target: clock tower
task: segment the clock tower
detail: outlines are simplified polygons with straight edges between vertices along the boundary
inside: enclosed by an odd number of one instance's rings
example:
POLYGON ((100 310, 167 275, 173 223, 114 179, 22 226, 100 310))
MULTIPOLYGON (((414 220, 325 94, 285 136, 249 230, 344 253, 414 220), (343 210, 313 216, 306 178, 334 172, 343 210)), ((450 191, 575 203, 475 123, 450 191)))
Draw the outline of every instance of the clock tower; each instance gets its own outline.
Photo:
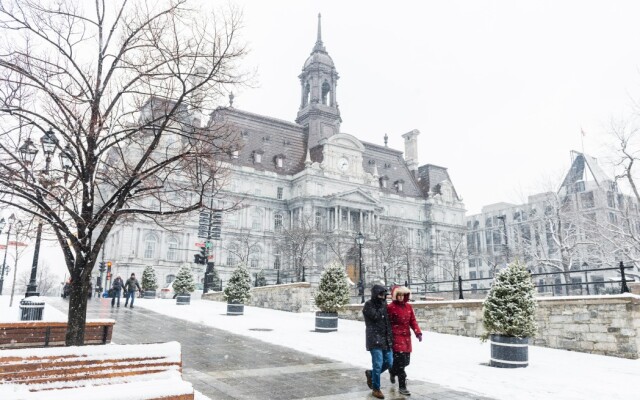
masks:
POLYGON ((311 53, 305 62, 302 71, 299 77, 301 85, 301 97, 300 108, 297 115, 296 122, 304 127, 308 138, 308 148, 310 149, 318 145, 320 141, 339 133, 341 120, 336 94, 337 82, 339 78, 332 59, 328 54, 323 44, 321 36, 321 15, 318 14, 317 40, 311 53))

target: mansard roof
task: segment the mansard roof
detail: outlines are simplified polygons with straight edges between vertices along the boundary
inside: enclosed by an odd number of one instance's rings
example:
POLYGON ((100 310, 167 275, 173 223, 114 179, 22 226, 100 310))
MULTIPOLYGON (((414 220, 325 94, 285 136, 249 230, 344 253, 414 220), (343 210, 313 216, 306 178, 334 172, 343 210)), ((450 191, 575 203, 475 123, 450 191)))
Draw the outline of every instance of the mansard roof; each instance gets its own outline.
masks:
POLYGON ((217 109, 214 114, 215 120, 229 125, 233 129, 237 129, 240 136, 241 148, 237 159, 232 161, 237 165, 248 166, 260 170, 275 172, 279 174, 291 175, 303 170, 306 156, 306 138, 303 127, 294 123, 249 112, 230 107, 217 109), (283 156, 282 168, 277 166, 276 157, 283 156), (261 162, 256 162, 255 154, 262 152, 261 162))
POLYGON ((424 195, 426 196, 430 193, 440 193, 440 187, 441 183, 446 181, 450 183, 451 185, 456 199, 460 199, 448 174, 447 168, 431 164, 426 164, 419 167, 418 170, 419 185, 424 195))
POLYGON ((597 159, 583 153, 571 150, 572 164, 562 184, 560 189, 567 188, 570 193, 574 185, 579 181, 594 181, 598 187, 603 187, 606 182, 612 182, 612 180, 600 167, 597 162, 597 159))
POLYGON ((388 178, 388 184, 386 188, 380 187, 381 191, 400 194, 413 197, 422 197, 421 192, 414 178, 413 174, 406 165, 401 151, 378 145, 366 142, 362 142, 365 148, 363 155, 363 167, 366 172, 374 174, 374 169, 377 169, 378 176, 388 178), (403 181, 403 191, 397 192, 394 186, 394 182, 403 181))

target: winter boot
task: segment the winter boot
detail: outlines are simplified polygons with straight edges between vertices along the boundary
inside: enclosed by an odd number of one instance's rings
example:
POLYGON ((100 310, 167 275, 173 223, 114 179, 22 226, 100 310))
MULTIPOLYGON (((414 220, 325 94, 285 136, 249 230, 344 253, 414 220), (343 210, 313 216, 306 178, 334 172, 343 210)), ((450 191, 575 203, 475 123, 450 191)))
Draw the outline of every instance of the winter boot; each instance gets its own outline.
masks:
POLYGON ((366 381, 369 388, 371 389, 373 388, 372 383, 372 379, 371 370, 366 370, 365 373, 366 377, 366 381))
POLYGON ((390 382, 393 384, 397 383, 396 382, 396 376, 392 373, 390 371, 389 375, 390 373, 390 382))
POLYGON ((372 391, 372 396, 379 399, 383 399, 385 398, 383 393, 378 389, 376 389, 372 391))
POLYGON ((402 395, 406 396, 410 396, 411 394, 409 390, 405 387, 400 387, 399 389, 399 393, 402 395))
POLYGON ((411 394, 409 390, 407 389, 406 384, 406 375, 402 376, 399 376, 399 393, 402 395, 406 396, 410 396, 411 394))

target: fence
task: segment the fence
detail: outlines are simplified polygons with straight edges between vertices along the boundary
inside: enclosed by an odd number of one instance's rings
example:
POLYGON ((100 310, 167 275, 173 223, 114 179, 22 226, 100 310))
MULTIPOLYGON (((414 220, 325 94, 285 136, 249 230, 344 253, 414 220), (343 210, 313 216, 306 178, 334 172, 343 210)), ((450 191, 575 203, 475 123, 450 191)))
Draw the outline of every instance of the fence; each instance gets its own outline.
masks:
MULTIPOLYGON (((563 271, 539 273, 532 273, 531 276, 534 281, 534 285, 540 294, 563 295, 562 287, 570 287, 571 291, 578 295, 625 293, 630 292, 627 282, 633 282, 635 279, 626 279, 625 270, 634 268, 630 266, 625 266, 621 261, 619 267, 574 270, 565 272, 563 271), (589 272, 599 272, 612 270, 620 272, 620 280, 593 279, 589 281, 589 272), (539 279, 536 283, 536 277, 555 276, 554 283, 548 283, 543 279, 539 279), (560 275, 568 275, 572 278, 570 283, 562 283, 560 275), (582 276, 574 278, 577 274, 583 274, 586 280, 582 281, 582 276), (552 288, 551 293, 546 288, 552 288)), ((416 296, 425 296, 458 292, 458 299, 464 299, 464 292, 479 294, 483 296, 490 290, 491 285, 487 287, 478 287, 478 282, 485 281, 493 282, 493 278, 485 278, 463 279, 459 275, 457 280, 424 282, 407 284, 416 296), (441 285, 450 285, 451 290, 441 289, 441 285)))

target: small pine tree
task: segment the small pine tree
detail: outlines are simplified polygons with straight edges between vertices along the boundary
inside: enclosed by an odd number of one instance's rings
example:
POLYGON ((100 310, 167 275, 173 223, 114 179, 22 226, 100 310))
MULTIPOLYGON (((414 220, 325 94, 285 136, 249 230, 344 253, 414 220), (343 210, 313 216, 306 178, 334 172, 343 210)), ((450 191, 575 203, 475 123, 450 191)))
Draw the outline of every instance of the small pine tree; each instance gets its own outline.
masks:
POLYGON ((221 281, 217 272, 214 268, 211 271, 212 276, 211 281, 211 285, 209 289, 213 291, 217 291, 222 290, 221 287, 221 281))
POLYGON ((267 281, 263 271, 261 270, 258 274, 256 278, 256 286, 259 287, 265 286, 267 285, 267 281))
POLYGON ((172 286, 176 294, 187 294, 193 292, 195 289, 195 284, 193 275, 191 269, 188 265, 183 265, 180 269, 172 286))
POLYGON ((517 260, 498 273, 487 297, 483 303, 483 323, 486 331, 481 337, 484 341, 492 334, 497 334, 522 338, 535 336, 537 328, 535 320, 535 315, 537 304, 534 298, 535 292, 530 273, 517 260))
POLYGON ((228 302, 244 303, 250 296, 251 280, 249 272, 244 264, 239 264, 232 274, 224 291, 224 296, 228 302))
POLYGON ((156 274, 154 268, 151 266, 146 266, 143 272, 141 285, 143 290, 156 290, 158 287, 156 274))
POLYGON ((318 289, 315 298, 316 305, 322 312, 335 313, 349 303, 350 299, 349 293, 348 278, 346 274, 345 269, 340 263, 331 263, 324 271, 321 277, 318 289))

